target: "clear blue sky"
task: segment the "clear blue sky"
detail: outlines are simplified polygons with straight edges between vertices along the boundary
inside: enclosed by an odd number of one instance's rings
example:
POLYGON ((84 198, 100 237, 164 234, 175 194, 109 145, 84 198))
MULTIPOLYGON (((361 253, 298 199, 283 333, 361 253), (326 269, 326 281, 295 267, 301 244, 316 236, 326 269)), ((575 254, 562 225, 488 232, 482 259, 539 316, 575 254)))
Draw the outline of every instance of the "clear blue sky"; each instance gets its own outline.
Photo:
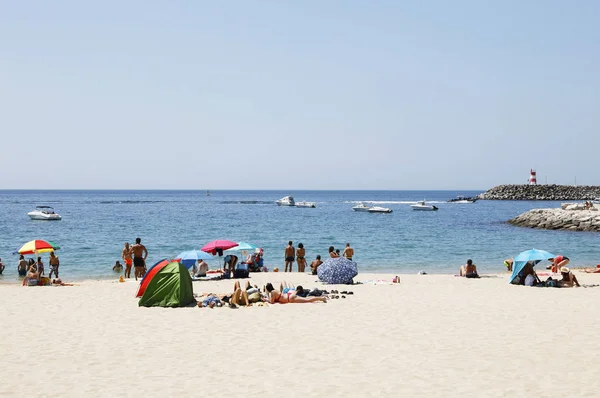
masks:
POLYGON ((600 33, 598 1, 315 1, 164 1, 160 0, 96 1, 0 1, 0 188, 232 189, 484 189, 503 183, 525 183, 530 167, 536 167, 541 182, 600 185, 600 33))

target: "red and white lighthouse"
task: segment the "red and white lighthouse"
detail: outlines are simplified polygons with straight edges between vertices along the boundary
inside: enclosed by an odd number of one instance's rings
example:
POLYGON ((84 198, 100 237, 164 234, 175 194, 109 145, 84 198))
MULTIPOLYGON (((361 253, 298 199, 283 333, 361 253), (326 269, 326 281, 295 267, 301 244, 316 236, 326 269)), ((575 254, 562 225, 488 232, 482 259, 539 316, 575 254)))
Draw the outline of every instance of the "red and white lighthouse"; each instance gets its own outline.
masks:
POLYGON ((536 171, 532 169, 530 169, 529 185, 537 185, 536 171))

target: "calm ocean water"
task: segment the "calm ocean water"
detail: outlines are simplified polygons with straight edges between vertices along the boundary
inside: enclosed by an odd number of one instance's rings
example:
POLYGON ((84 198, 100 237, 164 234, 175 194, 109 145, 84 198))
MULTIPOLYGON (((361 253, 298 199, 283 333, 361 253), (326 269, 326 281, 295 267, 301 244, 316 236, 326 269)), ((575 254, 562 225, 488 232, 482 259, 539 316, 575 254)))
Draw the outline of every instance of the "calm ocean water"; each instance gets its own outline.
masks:
MULTIPOLYGON (((479 201, 474 204, 454 204, 445 202, 460 193, 466 196, 476 195, 482 191, 214 191, 207 197, 204 191, 29 191, 0 191, 0 203, 4 215, 0 220, 0 257, 7 266, 2 281, 16 280, 17 255, 11 254, 27 241, 34 239, 50 240, 60 245, 61 277, 71 279, 116 277, 111 268, 120 255, 124 242, 140 237, 149 250, 149 265, 163 258, 172 258, 183 250, 196 249, 216 238, 250 242, 265 249, 265 264, 271 268, 283 266, 283 252, 288 240, 304 243, 309 263, 318 253, 325 257, 330 245, 341 248, 349 241, 354 248, 360 272, 379 272, 412 273, 422 270, 432 273, 454 273, 468 258, 472 258, 482 272, 502 271, 502 259, 514 256, 522 250, 537 248, 570 256, 572 266, 600 263, 599 235, 592 233, 525 229, 507 225, 505 221, 529 209, 560 206, 558 202, 508 201, 479 201), (56 222, 31 221, 26 214, 36 206, 53 205, 64 220, 56 222), (297 200, 316 201, 317 209, 277 207, 273 201, 290 194, 297 200), (392 214, 355 213, 351 208, 360 201, 392 208, 392 214), (409 204, 423 199, 438 206, 438 212, 414 212, 409 204)), ((215 268, 218 264, 215 259, 210 265, 215 268)))

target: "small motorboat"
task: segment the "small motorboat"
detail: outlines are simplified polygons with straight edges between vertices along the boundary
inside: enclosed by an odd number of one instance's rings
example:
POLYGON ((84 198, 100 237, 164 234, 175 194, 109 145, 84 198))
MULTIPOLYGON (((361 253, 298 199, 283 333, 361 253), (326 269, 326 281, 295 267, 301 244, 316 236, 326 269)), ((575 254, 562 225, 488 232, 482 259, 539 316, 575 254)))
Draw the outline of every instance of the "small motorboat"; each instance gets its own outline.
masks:
POLYGON ((36 210, 27 213, 31 220, 60 220, 63 218, 58 214, 56 213, 52 207, 48 206, 36 206, 36 210))
POLYGON ((458 195, 456 198, 448 200, 449 204, 450 203, 467 204, 474 203, 479 199, 476 197, 465 197, 461 195, 458 195))
POLYGON ((285 197, 280 199, 274 202, 279 206, 296 206, 296 204, 293 197, 291 196, 287 196, 285 197))
POLYGON ((297 207, 312 208, 316 208, 316 206, 315 202, 299 201, 301 202, 296 202, 295 205, 297 207))
POLYGON ((413 210, 430 211, 437 211, 438 209, 439 208, 434 205, 427 205, 425 201, 425 200, 421 201, 416 204, 412 205, 411 206, 413 210))
POLYGON ((352 210, 357 211, 369 211, 370 207, 361 202, 362 203, 357 204, 356 206, 352 207, 352 210))
POLYGON ((368 208, 368 212, 371 213, 392 213, 392 209, 388 208, 381 207, 377 206, 372 206, 374 207, 368 208))

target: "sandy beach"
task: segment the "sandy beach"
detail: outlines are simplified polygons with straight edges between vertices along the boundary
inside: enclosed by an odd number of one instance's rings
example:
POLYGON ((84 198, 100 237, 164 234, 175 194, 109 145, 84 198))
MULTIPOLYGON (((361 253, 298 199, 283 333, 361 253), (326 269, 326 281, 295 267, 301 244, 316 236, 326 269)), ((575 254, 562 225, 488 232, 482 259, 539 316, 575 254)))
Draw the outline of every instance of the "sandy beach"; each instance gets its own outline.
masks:
MULTIPOLYGON (((508 286, 507 273, 470 280, 449 275, 401 275, 401 284, 363 284, 325 288, 351 291, 355 294, 323 304, 283 304, 245 308, 139 308, 134 297, 137 287, 136 281, 83 281, 74 286, 40 287, 0 286, 1 316, 4 332, 0 344, 3 360, 1 395, 88 396, 181 396, 185 395, 229 397, 321 396, 325 397, 366 396, 597 396, 600 382, 597 377, 597 358, 600 353, 598 304, 600 288, 555 289, 508 286)), ((321 286, 314 276, 300 274, 263 273, 251 275, 252 284, 287 281, 307 287, 321 286)), ((194 282, 194 292, 231 292, 234 281, 194 282)), ((576 272, 581 284, 600 283, 600 276, 576 272)), ((391 280, 393 275, 359 275, 355 281, 391 280)))

